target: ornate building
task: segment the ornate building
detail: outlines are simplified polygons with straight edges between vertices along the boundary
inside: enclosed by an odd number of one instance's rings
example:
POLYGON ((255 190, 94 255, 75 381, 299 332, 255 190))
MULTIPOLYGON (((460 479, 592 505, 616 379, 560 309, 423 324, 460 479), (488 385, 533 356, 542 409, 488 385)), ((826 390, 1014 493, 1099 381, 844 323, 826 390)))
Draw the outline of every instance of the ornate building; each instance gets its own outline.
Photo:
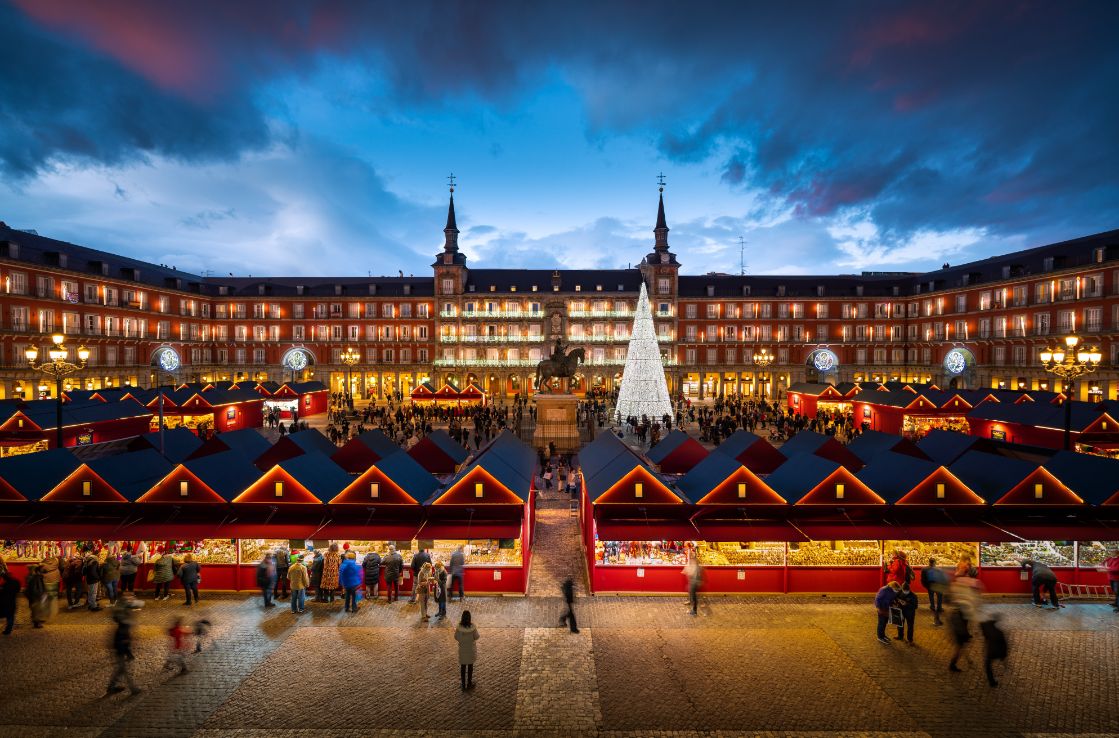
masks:
POLYGON ((536 362, 548 355, 556 339, 584 349, 587 360, 573 388, 578 393, 613 390, 620 378, 640 283, 646 282, 671 392, 697 399, 736 394, 772 394, 802 379, 932 381, 942 385, 1047 388, 1051 383, 1037 356, 1059 336, 1074 330, 1103 351, 1104 366, 1079 386, 1080 399, 1117 398, 1119 389, 1119 230, 924 273, 868 273, 839 276, 680 275, 681 266, 670 247, 662 193, 659 200, 653 247, 636 268, 604 270, 471 269, 459 248, 452 190, 442 248, 433 265, 433 277, 254 278, 202 277, 0 226, 0 397, 50 395, 22 358, 28 344, 46 345, 51 333, 62 332, 72 351, 81 343, 92 351, 87 368, 69 378, 71 385, 87 388, 167 382, 155 357, 171 347, 180 358, 177 380, 318 378, 341 390, 348 378, 355 395, 383 398, 393 393, 405 395, 424 380, 477 385, 497 399, 531 391, 536 362), (339 357, 346 347, 357 347, 361 358, 349 373, 339 357), (756 367, 754 357, 763 347, 776 356, 768 368, 756 367))

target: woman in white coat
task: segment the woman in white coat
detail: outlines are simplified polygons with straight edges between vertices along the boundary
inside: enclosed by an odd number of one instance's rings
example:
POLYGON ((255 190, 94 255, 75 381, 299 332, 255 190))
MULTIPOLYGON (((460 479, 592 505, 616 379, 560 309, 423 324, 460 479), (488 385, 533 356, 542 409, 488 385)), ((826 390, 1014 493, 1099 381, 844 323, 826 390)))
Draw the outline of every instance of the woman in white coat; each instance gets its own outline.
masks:
POLYGON ((471 689, 475 686, 473 679, 473 668, 476 658, 476 642, 479 637, 477 629, 472 623, 470 610, 463 610, 459 625, 455 629, 454 637, 458 644, 458 652, 460 667, 461 686, 463 690, 471 689))

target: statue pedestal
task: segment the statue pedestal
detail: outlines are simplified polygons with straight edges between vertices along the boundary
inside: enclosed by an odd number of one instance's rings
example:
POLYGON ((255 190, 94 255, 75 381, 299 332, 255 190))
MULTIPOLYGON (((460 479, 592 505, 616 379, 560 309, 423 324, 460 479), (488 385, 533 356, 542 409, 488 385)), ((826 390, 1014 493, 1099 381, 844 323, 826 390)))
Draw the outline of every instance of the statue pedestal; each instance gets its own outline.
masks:
POLYGON ((535 430, 533 436, 533 445, 538 448, 547 449, 549 442, 554 444, 558 453, 574 453, 580 449, 580 436, 577 418, 578 397, 570 394, 553 394, 547 393, 535 395, 537 413, 535 430))

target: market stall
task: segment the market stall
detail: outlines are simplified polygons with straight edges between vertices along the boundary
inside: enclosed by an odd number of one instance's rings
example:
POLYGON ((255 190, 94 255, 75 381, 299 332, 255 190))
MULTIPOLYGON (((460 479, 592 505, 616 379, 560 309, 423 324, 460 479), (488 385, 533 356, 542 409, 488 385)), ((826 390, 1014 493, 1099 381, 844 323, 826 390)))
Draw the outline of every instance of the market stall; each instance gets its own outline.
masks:
POLYGON ((882 453, 888 452, 904 454, 921 459, 929 458, 918 447, 914 441, 898 435, 882 433, 878 431, 868 430, 861 433, 847 445, 847 450, 854 454, 864 463, 869 463, 873 458, 882 453))
MULTIPOLYGON (((314 381, 286 383, 269 392, 268 407, 278 409, 283 419, 303 418, 326 413, 329 408, 330 391, 322 382, 314 381), (296 415, 292 416, 293 411, 296 415)), ((261 383, 257 391, 267 388, 267 383, 261 383)))
POLYGON ((766 475, 773 472, 786 461, 787 457, 766 439, 744 430, 738 430, 716 447, 715 452, 728 455, 756 474, 766 475))
POLYGON ((168 460, 177 463, 183 461, 200 448, 203 442, 194 432, 184 427, 177 427, 165 431, 161 434, 158 430, 137 437, 128 444, 128 451, 137 451, 151 449, 161 452, 168 460))
POLYGON ((265 471, 282 462, 309 453, 318 453, 329 457, 338 451, 338 447, 333 443, 316 427, 282 436, 265 452, 256 458, 254 462, 260 470, 265 471))
POLYGON ((401 452, 401 448, 391 439, 378 429, 372 429, 352 438, 332 455, 332 460, 346 471, 352 474, 360 474, 383 459, 401 452))
MULTIPOLYGON (((134 404, 106 403, 98 399, 91 399, 80 402, 64 403, 62 421, 63 447, 86 446, 134 437, 148 430, 151 413, 134 404)), ((0 457, 32 453, 54 447, 57 439, 57 403, 53 400, 34 400, 29 402, 0 400, 0 457)))
POLYGON ((781 453, 787 458, 791 459, 799 455, 813 455, 820 458, 832 461, 843 466, 852 473, 857 472, 864 465, 862 460, 833 437, 807 430, 803 430, 784 442, 781 448, 781 453))
POLYGON ((418 546, 431 549, 433 558, 448 561, 451 553, 461 546, 466 556, 466 591, 493 593, 525 593, 531 556, 535 515, 535 492, 536 452, 506 430, 496 438, 444 488, 434 493, 425 503, 426 519, 418 534, 418 546))
POLYGON ((670 432, 658 443, 647 452, 646 457, 657 466, 660 472, 667 474, 685 474, 706 457, 709 452, 694 438, 676 428, 670 432))
POLYGON ((445 430, 438 429, 420 439, 417 443, 407 450, 408 454, 432 474, 441 475, 455 473, 467 459, 469 454, 465 448, 451 438, 445 430))
POLYGON ((249 460, 255 460, 268 451, 273 445, 256 429, 242 429, 223 433, 215 433, 201 443, 198 449, 191 453, 189 458, 198 458, 231 450, 235 450, 249 460))

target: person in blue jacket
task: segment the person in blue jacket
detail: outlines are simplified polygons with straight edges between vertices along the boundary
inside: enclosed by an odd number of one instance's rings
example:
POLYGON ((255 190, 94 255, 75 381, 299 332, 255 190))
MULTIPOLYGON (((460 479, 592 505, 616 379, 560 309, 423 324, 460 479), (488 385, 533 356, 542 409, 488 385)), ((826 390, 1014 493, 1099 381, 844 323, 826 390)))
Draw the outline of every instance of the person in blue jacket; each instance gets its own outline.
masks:
POLYGON ((362 568, 357 562, 354 552, 348 551, 339 568, 339 582, 345 591, 345 612, 357 613, 357 591, 364 579, 364 572, 362 568))
POLYGON ((877 638, 879 642, 889 645, 890 641, 886 634, 886 627, 889 621, 889 610, 894 601, 897 597, 901 587, 896 581, 892 581, 880 589, 876 595, 874 603, 878 614, 877 627, 877 638))
POLYGON ((935 558, 930 558, 928 566, 921 571, 921 583, 928 593, 930 608, 934 616, 934 624, 938 626, 942 624, 941 615, 943 611, 943 596, 950 582, 947 572, 937 567, 935 558))

